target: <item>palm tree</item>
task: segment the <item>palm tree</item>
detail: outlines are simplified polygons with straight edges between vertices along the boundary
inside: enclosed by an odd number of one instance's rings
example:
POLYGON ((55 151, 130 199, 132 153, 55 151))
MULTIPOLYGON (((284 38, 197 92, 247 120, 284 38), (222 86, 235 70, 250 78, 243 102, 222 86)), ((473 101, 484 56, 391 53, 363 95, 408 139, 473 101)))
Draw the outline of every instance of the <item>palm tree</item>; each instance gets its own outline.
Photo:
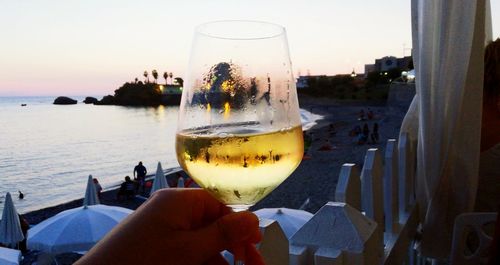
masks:
POLYGON ((164 72, 163 75, 164 78, 166 83, 165 82, 166 86, 168 83, 168 79, 167 81, 168 77, 168 72, 164 72))
POLYGON ((172 71, 171 73, 170 71, 169 76, 171 80, 171 83, 173 83, 173 78, 172 80, 173 76, 172 71))
POLYGON ((148 83, 149 83, 148 74, 148 72, 146 71, 144 71, 143 75, 145 78, 145 82, 148 83))
POLYGON ((136 76, 135 80, 135 84, 139 83, 138 82, 138 78, 136 76))
POLYGON ((152 75, 155 80, 155 85, 157 82, 158 74, 157 70, 152 70, 152 75))

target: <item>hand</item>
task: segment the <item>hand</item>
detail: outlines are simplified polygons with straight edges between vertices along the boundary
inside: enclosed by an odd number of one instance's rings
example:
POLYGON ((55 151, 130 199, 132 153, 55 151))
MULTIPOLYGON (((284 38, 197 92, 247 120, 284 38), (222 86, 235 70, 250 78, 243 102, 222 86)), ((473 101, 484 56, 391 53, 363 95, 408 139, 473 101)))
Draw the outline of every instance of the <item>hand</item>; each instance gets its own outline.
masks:
POLYGON ((230 209, 219 202, 202 189, 183 189, 167 189, 155 192, 150 199, 118 225, 84 256, 75 264, 170 264, 174 265, 223 264, 228 264, 219 253, 223 250, 229 250, 235 253, 235 259, 244 261, 245 265, 257 265, 264 264, 262 258, 253 245, 261 240, 257 217, 249 212, 233 213, 230 209))

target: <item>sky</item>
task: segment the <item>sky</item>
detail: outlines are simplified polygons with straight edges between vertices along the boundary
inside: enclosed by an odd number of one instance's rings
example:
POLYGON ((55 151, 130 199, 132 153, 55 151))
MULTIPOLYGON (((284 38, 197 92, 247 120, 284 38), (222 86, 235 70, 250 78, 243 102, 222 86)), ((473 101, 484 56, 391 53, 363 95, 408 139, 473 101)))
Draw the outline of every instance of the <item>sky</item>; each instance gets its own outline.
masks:
MULTIPOLYGON (((373 63, 375 59, 390 55, 399 57, 410 54, 411 42, 410 0, 386 0, 382 1, 362 0, 210 0, 146 0, 140 1, 118 0, 0 0, 0 96, 79 95, 109 95, 122 84, 137 77, 141 80, 143 71, 173 72, 174 76, 183 77, 187 66, 194 29, 197 25, 208 21, 232 19, 257 20, 276 23, 284 26, 287 31, 292 63, 295 75, 309 73, 313 75, 350 73, 354 68, 357 73, 364 72, 364 64, 373 63)), ((500 36, 500 19, 494 16, 500 13, 500 0, 491 0, 494 36, 500 36)))

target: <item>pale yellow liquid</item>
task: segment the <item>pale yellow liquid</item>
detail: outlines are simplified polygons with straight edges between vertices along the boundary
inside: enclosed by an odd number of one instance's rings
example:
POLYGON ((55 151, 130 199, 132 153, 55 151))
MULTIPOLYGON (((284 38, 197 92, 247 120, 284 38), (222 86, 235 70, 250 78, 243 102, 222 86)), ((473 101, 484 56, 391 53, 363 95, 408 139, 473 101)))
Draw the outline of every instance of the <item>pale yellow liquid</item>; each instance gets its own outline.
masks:
POLYGON ((234 208, 244 209, 256 203, 268 194, 287 178, 296 168, 302 159, 303 151, 303 138, 301 126, 274 132, 264 133, 248 130, 238 132, 236 126, 228 126, 226 133, 216 135, 206 132, 209 130, 188 130, 178 133, 176 137, 176 149, 178 161, 184 169, 199 185, 207 190, 220 201, 234 208))

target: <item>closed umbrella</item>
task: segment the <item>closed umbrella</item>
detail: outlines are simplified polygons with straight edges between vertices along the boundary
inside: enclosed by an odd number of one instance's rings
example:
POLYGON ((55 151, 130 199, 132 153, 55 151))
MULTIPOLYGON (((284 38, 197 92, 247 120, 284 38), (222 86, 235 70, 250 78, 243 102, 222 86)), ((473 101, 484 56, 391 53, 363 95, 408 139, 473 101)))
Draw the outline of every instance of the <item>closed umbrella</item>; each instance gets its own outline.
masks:
POLYGON ((274 220, 278 222, 288 239, 289 239, 306 223, 313 217, 313 214, 303 210, 298 210, 286 208, 264 208, 266 209, 261 209, 254 212, 259 218, 264 218, 274 220))
POLYGON ((5 265, 18 265, 20 261, 21 257, 21 251, 13 249, 6 248, 0 247, 0 264, 5 265))
POLYGON ((158 162, 157 169, 153 183, 150 193, 151 194, 159 189, 168 188, 169 186, 167 182, 160 162, 158 162))
POLYGON ((99 197, 98 199, 96 188, 94 182, 93 184, 93 179, 92 175, 89 175, 86 189, 83 205, 87 206, 99 204, 99 197))
POLYGON ((24 235, 23 235, 20 223, 18 214, 12 200, 10 193, 6 193, 6 197, 2 216, 2 220, 0 222, 0 243, 9 246, 16 246, 16 244, 24 239, 24 235))
POLYGON ((64 211, 36 225, 29 230, 27 243, 29 249, 52 253, 61 253, 70 252, 87 251, 91 248, 113 228, 122 220, 133 211, 125 208, 98 204, 94 205, 80 207, 64 211))
POLYGON ((184 183, 184 179, 182 176, 178 178, 177 187, 179 188, 183 188, 185 187, 184 183))

